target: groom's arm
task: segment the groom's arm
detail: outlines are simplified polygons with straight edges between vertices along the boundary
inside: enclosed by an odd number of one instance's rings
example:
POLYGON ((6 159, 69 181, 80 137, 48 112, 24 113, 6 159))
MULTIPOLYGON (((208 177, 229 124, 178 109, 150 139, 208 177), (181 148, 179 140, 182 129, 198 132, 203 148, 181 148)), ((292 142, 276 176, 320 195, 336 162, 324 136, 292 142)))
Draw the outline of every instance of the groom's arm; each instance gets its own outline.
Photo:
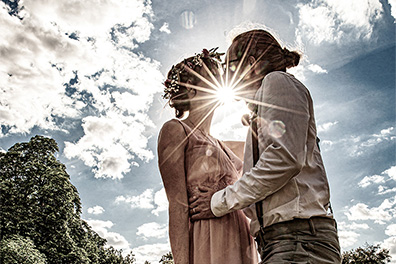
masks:
MULTIPOLYGON (((192 221, 204 219, 208 219, 217 217, 213 213, 211 209, 211 199, 215 191, 213 188, 203 186, 199 186, 198 189, 194 190, 189 200, 189 208, 190 208, 189 212, 192 221)), ((238 141, 223 141, 224 144, 239 158, 243 160, 244 146, 246 142, 238 141)))
POLYGON ((237 182, 214 194, 211 200, 211 209, 214 215, 219 217, 235 210, 244 208, 258 201, 262 200, 281 189, 288 181, 299 173, 305 161, 306 151, 305 147, 309 121, 309 113, 308 94, 301 90, 297 90, 294 86, 290 85, 290 80, 278 73, 267 75, 258 93, 258 98, 262 103, 258 112, 260 124, 259 125, 259 141, 262 151, 258 162, 252 169, 244 174, 237 182), (273 120, 282 121, 285 125, 285 132, 280 138, 268 132, 268 124, 273 120))

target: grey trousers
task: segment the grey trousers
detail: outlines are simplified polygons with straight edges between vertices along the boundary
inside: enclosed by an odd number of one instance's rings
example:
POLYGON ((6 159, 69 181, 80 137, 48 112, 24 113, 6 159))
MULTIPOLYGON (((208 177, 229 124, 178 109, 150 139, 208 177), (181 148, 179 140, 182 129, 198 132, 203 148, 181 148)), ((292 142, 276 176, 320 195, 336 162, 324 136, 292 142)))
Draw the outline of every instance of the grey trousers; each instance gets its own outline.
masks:
POLYGON ((262 239, 257 239, 259 253, 261 257, 261 263, 265 264, 269 263, 274 264, 280 263, 284 264, 289 263, 307 263, 320 264, 322 263, 337 264, 341 263, 341 257, 336 224, 335 220, 329 218, 319 217, 314 217, 310 219, 293 219, 295 220, 275 224, 265 228, 262 234, 262 239))

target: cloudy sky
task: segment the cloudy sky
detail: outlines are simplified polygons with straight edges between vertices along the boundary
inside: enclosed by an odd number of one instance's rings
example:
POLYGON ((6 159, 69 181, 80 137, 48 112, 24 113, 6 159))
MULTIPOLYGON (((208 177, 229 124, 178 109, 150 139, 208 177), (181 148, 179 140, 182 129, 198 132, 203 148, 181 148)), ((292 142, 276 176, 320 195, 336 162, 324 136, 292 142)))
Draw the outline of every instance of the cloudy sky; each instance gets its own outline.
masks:
MULTIPOLYGON (((161 97, 162 82, 171 65, 206 48, 217 47, 222 51, 226 50, 233 35, 253 27, 269 27, 281 40, 284 46, 304 52, 303 62, 291 72, 307 85, 314 100, 316 117, 323 156, 330 183, 333 208, 338 223, 341 244, 344 251, 367 243, 379 243, 390 249, 396 260, 395 61, 395 32, 396 0, 289 0, 281 1, 259 0, 188 0, 184 1, 172 0, 71 0, 59 1, 37 0, 1 0, 0 8, 0 150, 4 151, 17 142, 27 141, 36 134, 45 135, 56 139, 60 147, 59 160, 66 164, 72 182, 79 191, 83 206, 83 217, 109 244, 126 251, 133 250, 140 264, 147 260, 158 263, 159 257, 170 250, 167 231, 167 203, 157 164, 156 148, 158 132, 163 123, 174 116, 161 97)), ((219 138, 244 140, 246 130, 240 123, 240 115, 246 111, 242 102, 219 109, 214 119, 212 133, 219 138)))

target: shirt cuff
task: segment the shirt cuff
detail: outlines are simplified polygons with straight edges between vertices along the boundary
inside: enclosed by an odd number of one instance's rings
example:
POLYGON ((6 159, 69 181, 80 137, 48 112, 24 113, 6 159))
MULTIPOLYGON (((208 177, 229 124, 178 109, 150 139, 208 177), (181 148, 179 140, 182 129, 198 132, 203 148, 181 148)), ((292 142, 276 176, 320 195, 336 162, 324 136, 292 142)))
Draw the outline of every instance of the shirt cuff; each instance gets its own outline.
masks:
POLYGON ((228 213, 228 208, 224 198, 223 200, 223 198, 225 195, 225 190, 221 190, 215 193, 214 193, 211 199, 211 210, 213 214, 217 217, 220 217, 228 213))

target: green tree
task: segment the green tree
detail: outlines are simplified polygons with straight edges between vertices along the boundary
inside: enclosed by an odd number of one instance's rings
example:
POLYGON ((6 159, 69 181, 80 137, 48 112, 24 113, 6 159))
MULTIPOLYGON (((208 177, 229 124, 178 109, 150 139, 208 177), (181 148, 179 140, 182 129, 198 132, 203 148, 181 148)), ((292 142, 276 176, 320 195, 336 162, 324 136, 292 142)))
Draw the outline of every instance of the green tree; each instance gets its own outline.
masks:
POLYGON ((173 256, 171 252, 166 253, 168 254, 163 255, 160 261, 159 262, 159 263, 168 264, 172 264, 174 263, 173 256))
POLYGON ((18 235, 13 235, 8 238, 1 241, 0 246, 0 254, 2 257, 2 263, 7 264, 18 264, 22 263, 27 264, 46 264, 47 262, 45 256, 40 251, 35 248, 33 241, 29 238, 24 238, 18 235))
POLYGON ((373 245, 365 244, 365 247, 360 247, 347 251, 342 254, 342 264, 380 264, 389 263, 391 258, 389 254, 389 250, 381 248, 380 245, 373 245))
MULTIPOLYGON (((59 151, 55 140, 40 136, 36 136, 26 143, 18 143, 13 146, 5 153, 0 153, 0 239, 2 243, 14 235, 18 235, 31 240, 35 248, 44 255, 48 263, 66 264, 73 263, 95 263, 114 264, 135 263, 132 253, 125 258, 121 257, 121 252, 112 248, 105 249, 106 240, 100 237, 81 217, 81 202, 76 188, 71 183, 64 164, 56 160, 55 153, 59 151)), ((2 263, 2 256, 0 256, 0 263, 2 263)))
POLYGON ((101 260, 100 264, 131 264, 135 263, 136 260, 132 252, 127 255, 128 256, 123 257, 122 255, 122 251, 114 249, 113 247, 108 247, 110 248, 106 248, 102 253, 101 260))

